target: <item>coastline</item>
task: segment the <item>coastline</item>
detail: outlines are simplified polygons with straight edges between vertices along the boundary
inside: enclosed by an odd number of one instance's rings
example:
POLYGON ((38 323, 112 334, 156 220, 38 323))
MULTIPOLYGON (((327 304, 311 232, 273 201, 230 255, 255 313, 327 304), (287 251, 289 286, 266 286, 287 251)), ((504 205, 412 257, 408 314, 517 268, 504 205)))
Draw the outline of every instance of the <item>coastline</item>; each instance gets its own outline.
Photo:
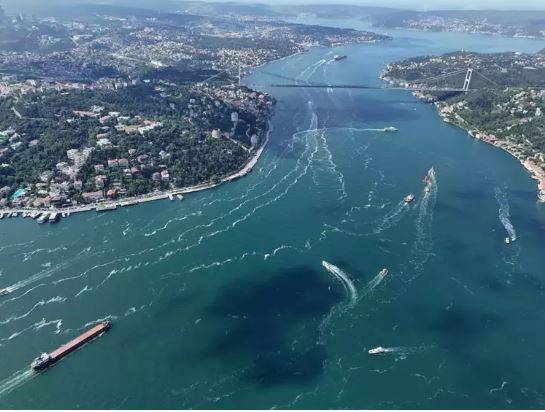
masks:
POLYGON ((434 104, 439 115, 445 123, 451 124, 464 130, 473 138, 486 143, 490 145, 501 149, 517 159, 520 163, 529 173, 531 178, 537 181, 538 193, 537 192, 538 202, 545 203, 545 171, 531 159, 522 157, 515 149, 513 144, 505 140, 499 139, 489 133, 487 133, 464 126, 462 123, 468 123, 458 115, 457 121, 452 119, 440 112, 440 106, 436 101, 434 104))
MULTIPOLYGON (((505 151, 517 159, 520 163, 529 173, 531 178, 537 181, 537 194, 538 202, 545 203, 545 171, 531 159, 522 157, 515 149, 513 144, 505 140, 499 139, 494 136, 490 133, 471 128, 463 118, 456 114, 452 118, 441 112, 441 103, 430 100, 423 94, 413 91, 413 96, 419 100, 430 103, 433 102, 436 109, 437 113, 445 123, 451 124, 464 130, 474 139, 481 141, 505 151)), ((407 85, 406 81, 400 79, 396 79, 385 76, 384 70, 379 76, 380 79, 392 85, 407 85)))
POLYGON ((78 213, 96 210, 97 212, 114 210, 120 207, 130 206, 154 201, 167 199, 171 196, 180 195, 197 192, 213 188, 228 182, 233 181, 250 173, 260 158, 269 140, 269 135, 273 128, 269 118, 267 129, 264 140, 260 146, 253 154, 246 164, 239 170, 222 178, 217 182, 208 181, 196 185, 173 189, 165 191, 153 192, 143 195, 102 202, 74 206, 63 208, 10 208, 0 209, 0 213, 7 217, 11 214, 16 213, 50 213, 67 214, 78 213))

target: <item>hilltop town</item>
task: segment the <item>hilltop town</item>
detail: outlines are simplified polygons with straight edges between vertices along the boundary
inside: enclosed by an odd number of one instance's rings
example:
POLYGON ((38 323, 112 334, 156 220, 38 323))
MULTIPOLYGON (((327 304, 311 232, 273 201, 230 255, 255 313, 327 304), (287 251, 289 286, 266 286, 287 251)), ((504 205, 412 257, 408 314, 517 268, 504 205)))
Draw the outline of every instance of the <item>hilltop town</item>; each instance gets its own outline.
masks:
POLYGON ((468 93, 449 93, 429 91, 414 93, 418 98, 435 103, 444 121, 464 128, 475 138, 504 149, 519 159, 523 164, 539 182, 539 199, 545 202, 545 54, 541 52, 534 54, 508 53, 492 54, 462 53, 452 53, 441 56, 435 56, 410 59, 389 65, 381 76, 385 81, 405 87, 416 88, 425 86, 429 88, 462 87, 467 68, 472 68, 474 72, 468 93))

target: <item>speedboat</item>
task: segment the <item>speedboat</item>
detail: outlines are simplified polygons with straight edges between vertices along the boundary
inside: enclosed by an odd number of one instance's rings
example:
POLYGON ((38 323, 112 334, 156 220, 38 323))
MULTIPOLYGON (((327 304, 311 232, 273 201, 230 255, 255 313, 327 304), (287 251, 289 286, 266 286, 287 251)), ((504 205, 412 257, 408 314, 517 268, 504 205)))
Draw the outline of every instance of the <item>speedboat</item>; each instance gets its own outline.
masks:
POLYGON ((10 294, 10 292, 8 288, 2 288, 4 289, 0 289, 0 296, 5 296, 9 294, 10 294))
POLYGON ((411 203, 415 198, 415 195, 414 194, 410 194, 408 195, 404 198, 404 202, 407 204, 411 203))
POLYGON ((387 268, 383 268, 379 273, 379 274, 382 278, 386 276, 389 272, 387 268))
POLYGON ((394 132, 398 131, 398 129, 392 126, 388 126, 390 127, 386 127, 382 130, 384 130, 384 132, 394 132))
POLYGON ((347 57, 346 55, 335 55, 334 58, 335 61, 340 61, 348 58, 347 57))
POLYGON ((383 354, 387 352, 387 350, 385 348, 381 347, 377 347, 368 351, 369 354, 374 355, 383 354))

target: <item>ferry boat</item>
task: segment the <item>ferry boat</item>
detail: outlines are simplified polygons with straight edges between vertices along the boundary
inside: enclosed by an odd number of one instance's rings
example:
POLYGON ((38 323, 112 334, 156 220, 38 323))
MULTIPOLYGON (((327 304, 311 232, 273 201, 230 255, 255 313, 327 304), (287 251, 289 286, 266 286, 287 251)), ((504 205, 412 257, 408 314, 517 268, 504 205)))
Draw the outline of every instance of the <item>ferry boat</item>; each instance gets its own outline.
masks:
POLYGON ((0 296, 5 296, 10 294, 10 292, 8 288, 2 288, 4 289, 0 289, 0 296))
POLYGON ((415 195, 414 194, 410 194, 408 195, 404 198, 404 202, 407 204, 411 203, 415 199, 415 195))
POLYGON ((348 58, 347 57, 346 55, 335 55, 334 58, 335 61, 340 61, 348 58))
POLYGON ((369 354, 374 355, 383 354, 387 352, 385 348, 381 347, 377 347, 368 351, 369 354))
POLYGON ((111 321, 103 321, 71 341, 61 346, 51 353, 42 353, 31 363, 30 368, 35 371, 40 371, 45 369, 80 347, 107 331, 111 326, 111 321))

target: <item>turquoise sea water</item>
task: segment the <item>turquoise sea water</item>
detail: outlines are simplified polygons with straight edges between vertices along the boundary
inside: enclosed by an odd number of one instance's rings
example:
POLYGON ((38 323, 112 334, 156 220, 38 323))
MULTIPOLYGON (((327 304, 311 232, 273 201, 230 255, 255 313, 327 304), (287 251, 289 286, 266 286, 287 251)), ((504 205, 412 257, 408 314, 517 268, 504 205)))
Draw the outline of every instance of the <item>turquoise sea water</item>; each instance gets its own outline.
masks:
MULTIPOLYGON (((269 146, 250 176, 212 190, 187 196, 183 202, 160 201, 107 213, 74 215, 56 225, 38 225, 31 220, 11 219, 0 222, 0 287, 10 287, 12 295, 0 299, 0 408, 426 408, 520 408, 545 406, 545 386, 541 367, 545 338, 544 269, 545 209, 536 202, 536 185, 514 157, 470 138, 465 132, 443 123, 432 106, 418 102, 404 91, 270 89, 278 101, 269 146), (27 365, 38 352, 55 348, 106 317, 115 323, 111 331, 38 376, 27 372, 27 365), (436 177, 428 195, 423 193, 422 177, 433 166, 436 177), (366 351, 379 345, 389 349, 383 356, 371 357, 366 351), (417 195, 412 205, 404 206, 402 200, 409 192, 417 195), (397 134, 376 131, 386 125, 399 128, 397 134), (384 266, 390 270, 385 278, 376 275, 384 266), (517 237, 512 245, 503 243, 506 236, 517 237)), ((289 77, 341 83, 379 84, 377 76, 387 62, 415 55, 440 53, 457 49, 537 51, 545 46, 539 41, 482 36, 399 32, 395 40, 379 44, 321 48, 267 65, 266 71, 289 77), (332 63, 333 54, 348 54, 348 60, 332 63)), ((272 79, 256 71, 246 82, 264 83, 272 79)))

